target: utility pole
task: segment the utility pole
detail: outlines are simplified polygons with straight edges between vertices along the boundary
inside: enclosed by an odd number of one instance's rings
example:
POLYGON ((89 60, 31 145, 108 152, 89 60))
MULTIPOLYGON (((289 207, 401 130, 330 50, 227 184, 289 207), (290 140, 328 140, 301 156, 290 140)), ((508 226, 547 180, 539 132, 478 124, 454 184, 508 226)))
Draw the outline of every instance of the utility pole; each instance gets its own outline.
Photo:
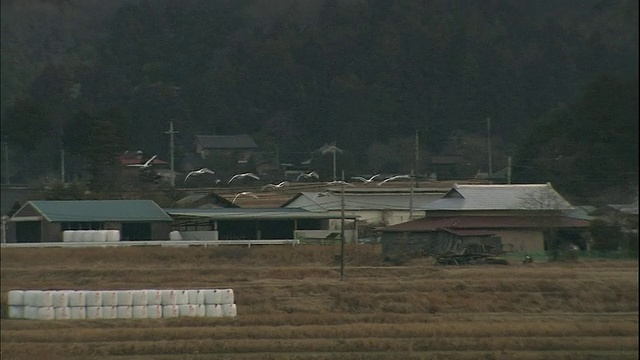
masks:
POLYGON ((489 166, 488 175, 491 176, 492 174, 492 163, 491 144, 491 131, 490 118, 487 118, 487 123, 488 143, 488 156, 489 166))
POLYGON ((414 180, 414 170, 412 169, 411 171, 410 188, 409 210, 409 221, 412 221, 413 219, 413 206, 414 180))
POLYGON ((65 182, 65 154, 64 149, 61 149, 61 181, 63 185, 65 182))
POLYGON ((8 186, 10 183, 10 170, 9 153, 9 149, 8 142, 3 142, 4 148, 4 157, 3 161, 5 177, 5 181, 8 186))
POLYGON ((170 163, 171 173, 170 177, 171 181, 171 186, 175 188, 175 180, 174 159, 174 134, 178 133, 180 132, 175 132, 173 129, 173 122, 170 122, 170 126, 169 131, 165 132, 166 133, 170 135, 170 163))
POLYGON ((507 179, 508 184, 511 184, 512 168, 512 158, 510 155, 508 158, 507 179))
POLYGON ((343 281, 344 277, 344 258, 345 236, 345 213, 344 190, 344 170, 342 170, 341 194, 341 250, 340 259, 341 263, 340 268, 340 281, 343 281))
POLYGON ((416 173, 419 173, 420 172, 419 165, 419 132, 417 129, 415 132, 415 169, 416 173))

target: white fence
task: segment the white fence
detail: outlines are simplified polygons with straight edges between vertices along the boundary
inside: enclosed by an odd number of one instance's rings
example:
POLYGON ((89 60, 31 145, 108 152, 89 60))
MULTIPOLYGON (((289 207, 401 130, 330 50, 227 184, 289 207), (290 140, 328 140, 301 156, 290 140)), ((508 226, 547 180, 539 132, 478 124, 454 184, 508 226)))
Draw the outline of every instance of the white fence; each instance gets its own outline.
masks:
POLYGON ((294 239, 265 239, 261 240, 214 240, 200 241, 178 240, 156 241, 152 240, 144 241, 126 241, 104 242, 53 242, 31 243, 2 243, 1 248, 36 248, 59 247, 63 248, 76 247, 117 247, 140 246, 184 247, 193 246, 201 246, 206 247, 210 246, 231 245, 241 245, 249 247, 253 245, 298 245, 301 241, 294 239))

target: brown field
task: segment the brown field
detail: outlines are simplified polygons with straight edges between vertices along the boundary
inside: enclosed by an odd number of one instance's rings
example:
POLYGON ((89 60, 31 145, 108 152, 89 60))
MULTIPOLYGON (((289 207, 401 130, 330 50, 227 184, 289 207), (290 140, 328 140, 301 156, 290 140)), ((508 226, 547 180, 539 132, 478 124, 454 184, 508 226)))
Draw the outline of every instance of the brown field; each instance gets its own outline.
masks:
POLYGON ((638 359, 638 261, 618 260, 580 260, 575 263, 536 262, 525 266, 514 260, 510 266, 435 266, 432 259, 414 260, 403 266, 390 266, 382 262, 378 245, 347 245, 344 280, 340 282, 340 268, 335 258, 340 246, 294 246, 175 248, 1 249, 1 282, 2 306, 0 358, 4 360, 23 359, 167 359, 487 359, 638 359), (237 318, 183 318, 148 320, 77 320, 45 321, 6 319, 6 296, 10 289, 139 289, 143 288, 172 289, 207 288, 234 288, 238 314, 237 318))

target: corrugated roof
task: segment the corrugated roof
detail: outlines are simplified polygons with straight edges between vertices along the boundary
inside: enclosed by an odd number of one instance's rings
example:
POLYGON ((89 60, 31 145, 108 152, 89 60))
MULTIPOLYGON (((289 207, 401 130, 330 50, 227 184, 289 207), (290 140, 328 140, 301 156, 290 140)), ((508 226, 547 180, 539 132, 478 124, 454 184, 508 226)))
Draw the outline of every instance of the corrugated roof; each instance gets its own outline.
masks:
POLYGON ((117 221, 122 222, 157 221, 172 221, 171 217, 153 201, 149 200, 75 200, 45 201, 40 200, 28 202, 25 206, 30 205, 44 216, 48 220, 52 222, 62 222, 64 221, 73 222, 117 221))
POLYGON ((486 229, 509 228, 541 228, 546 226, 550 226, 564 228, 585 228, 589 226, 589 221, 567 217, 561 217, 542 216, 538 217, 516 216, 458 216, 460 217, 424 218, 391 226, 379 229, 384 232, 431 231, 438 229, 486 229))
POLYGON ((196 140, 203 148, 210 149, 243 149, 256 148, 258 147, 252 138, 246 134, 241 134, 237 135, 197 135, 196 140))
MULTIPOLYGON (((411 202, 414 210, 422 210, 430 203, 442 197, 443 192, 413 193, 413 200, 411 200, 411 194, 405 193, 386 194, 364 193, 345 193, 344 198, 345 210, 408 210, 411 202)), ((311 211, 333 211, 341 209, 341 194, 334 192, 301 192, 295 197, 283 205, 283 207, 290 208, 302 208, 311 211)))
MULTIPOLYGON (((202 217, 219 220, 238 220, 261 219, 333 219, 341 217, 327 212, 313 212, 297 208, 241 208, 227 209, 223 208, 213 209, 176 209, 170 208, 164 210, 172 216, 197 217, 202 217)), ((356 219, 357 216, 344 214, 346 219, 356 219)))
POLYGON ((427 210, 567 210, 575 208, 553 189, 550 183, 544 184, 474 185, 455 185, 442 199, 432 202, 427 206, 427 210))

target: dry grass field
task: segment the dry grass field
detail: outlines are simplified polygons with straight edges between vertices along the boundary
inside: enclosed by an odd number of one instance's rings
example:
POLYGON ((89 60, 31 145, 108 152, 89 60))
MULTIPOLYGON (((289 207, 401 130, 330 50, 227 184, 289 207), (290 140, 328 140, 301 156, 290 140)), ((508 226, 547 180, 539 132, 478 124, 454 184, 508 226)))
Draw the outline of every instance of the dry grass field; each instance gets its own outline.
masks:
POLYGON ((383 264, 378 245, 348 245, 346 249, 344 281, 340 281, 340 268, 335 258, 340 246, 277 246, 182 248, 1 249, 1 283, 2 307, 0 356, 2 360, 27 359, 130 359, 134 360, 225 359, 638 359, 638 261, 580 260, 574 263, 535 262, 527 266, 515 261, 510 266, 437 266, 432 259, 414 260, 401 267, 383 264), (12 289, 146 289, 234 288, 238 315, 234 318, 194 318, 111 320, 67 320, 47 321, 6 319, 6 293, 12 289))

